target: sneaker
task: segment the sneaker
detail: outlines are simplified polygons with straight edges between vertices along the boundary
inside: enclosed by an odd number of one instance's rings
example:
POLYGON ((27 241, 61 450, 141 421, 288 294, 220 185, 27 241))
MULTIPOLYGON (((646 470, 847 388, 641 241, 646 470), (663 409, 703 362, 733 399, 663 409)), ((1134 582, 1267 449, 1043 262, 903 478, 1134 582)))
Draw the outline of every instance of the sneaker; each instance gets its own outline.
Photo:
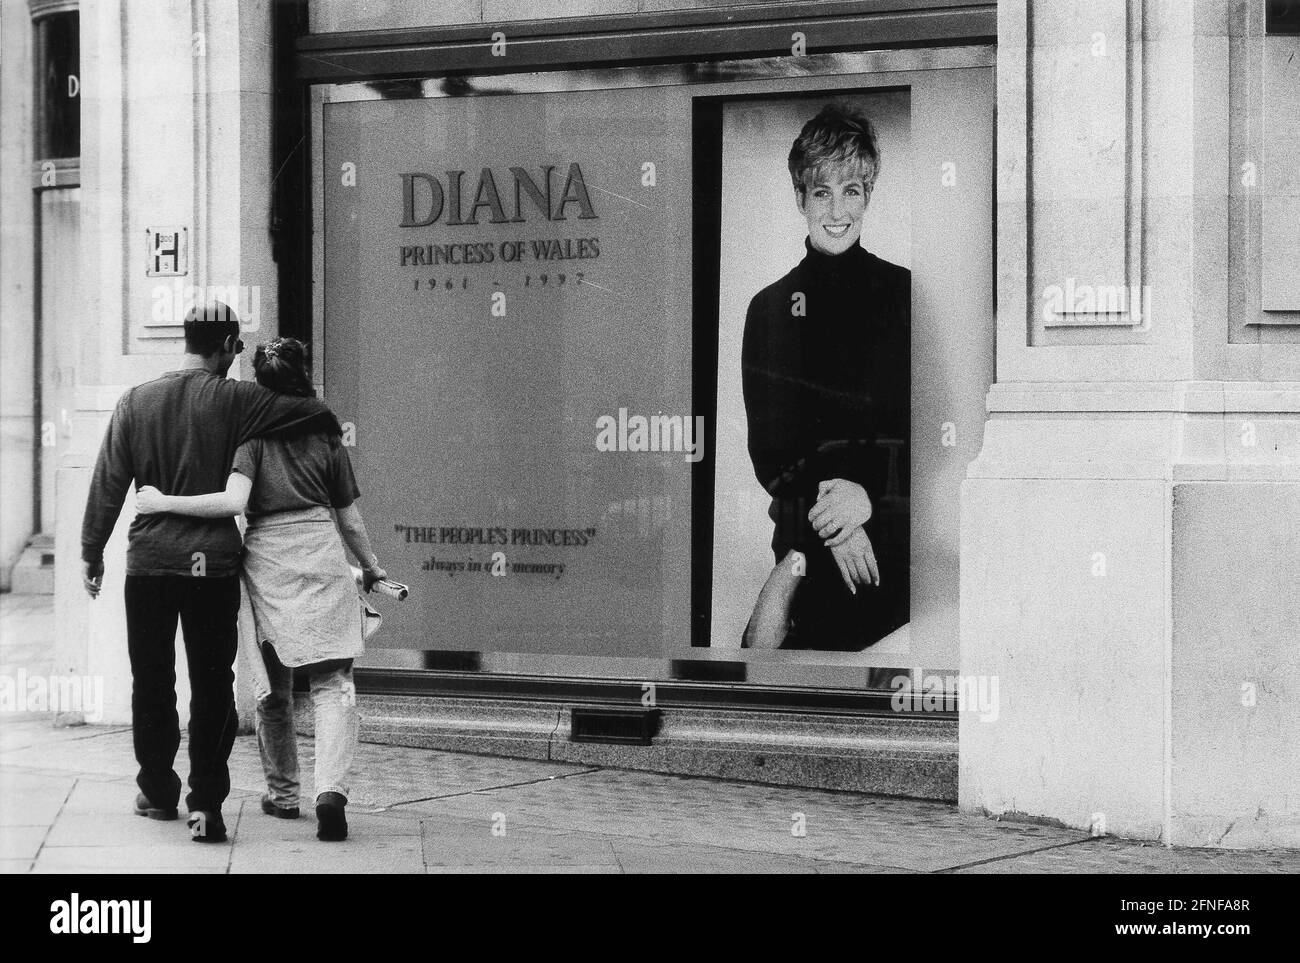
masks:
POLYGON ((178 810, 175 806, 170 808, 154 806, 143 792, 137 794, 134 805, 134 811, 136 815, 152 819, 166 821, 178 819, 178 810))
POLYGON ((316 811, 318 822, 317 838, 323 841, 342 841, 346 839, 348 831, 345 813, 346 798, 335 792, 324 792, 317 798, 316 811))
POLYGON ((297 819, 300 815, 300 810, 298 806, 288 807, 281 807, 274 804, 268 796, 264 794, 261 799, 261 808, 264 813, 281 819, 297 819))
POLYGON ((187 825, 190 829, 192 841, 204 843, 218 843, 227 841, 226 827, 220 812, 202 811, 192 811, 187 820, 187 825))

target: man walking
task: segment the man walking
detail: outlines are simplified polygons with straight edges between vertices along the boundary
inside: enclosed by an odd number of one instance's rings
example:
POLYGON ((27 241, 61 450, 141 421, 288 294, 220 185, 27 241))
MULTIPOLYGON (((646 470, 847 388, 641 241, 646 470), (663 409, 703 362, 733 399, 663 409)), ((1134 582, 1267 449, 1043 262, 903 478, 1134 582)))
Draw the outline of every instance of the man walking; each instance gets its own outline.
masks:
MULTIPOLYGON (((135 813, 155 819, 177 819, 181 781, 173 767, 180 740, 175 688, 175 639, 178 617, 183 631, 192 694, 189 729, 190 791, 186 797, 192 839, 219 843, 227 838, 220 809, 230 790, 228 760, 236 730, 233 677, 240 595, 238 569, 242 542, 233 518, 208 519, 162 513, 136 516, 129 529, 125 589, 129 657, 133 675, 132 710, 134 748, 139 769, 135 813)), ((254 383, 227 379, 229 368, 243 349, 237 316, 227 305, 216 303, 190 310, 184 322, 186 355, 180 368, 126 392, 114 411, 96 463, 83 522, 82 549, 85 589, 95 599, 102 588, 103 552, 132 482, 178 496, 222 490, 237 447, 248 439, 308 423, 338 433, 339 423, 322 401, 273 393, 254 383)))

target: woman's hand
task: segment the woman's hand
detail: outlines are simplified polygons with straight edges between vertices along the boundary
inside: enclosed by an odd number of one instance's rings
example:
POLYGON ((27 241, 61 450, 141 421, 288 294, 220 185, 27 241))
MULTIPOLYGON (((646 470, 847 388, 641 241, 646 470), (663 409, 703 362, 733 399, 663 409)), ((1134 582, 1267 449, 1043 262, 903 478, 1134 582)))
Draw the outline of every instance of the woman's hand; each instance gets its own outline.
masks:
POLYGON ((385 579, 387 575, 386 571, 380 567, 376 561, 369 566, 362 569, 363 577, 363 588, 365 592, 369 593, 376 582, 385 579))
POLYGON ((837 478, 820 482, 817 501, 809 512, 809 520, 827 546, 833 548, 847 542, 854 530, 868 521, 873 513, 869 495, 859 483, 837 478))
POLYGON ((829 546, 846 587, 856 596, 858 586, 879 586, 881 582, 879 568, 870 540, 861 526, 855 526, 849 533, 848 539, 841 544, 829 546))
POLYGON ((136 506, 138 514, 151 514, 167 511, 166 504, 167 497, 154 487, 146 485, 138 489, 136 496, 136 506))

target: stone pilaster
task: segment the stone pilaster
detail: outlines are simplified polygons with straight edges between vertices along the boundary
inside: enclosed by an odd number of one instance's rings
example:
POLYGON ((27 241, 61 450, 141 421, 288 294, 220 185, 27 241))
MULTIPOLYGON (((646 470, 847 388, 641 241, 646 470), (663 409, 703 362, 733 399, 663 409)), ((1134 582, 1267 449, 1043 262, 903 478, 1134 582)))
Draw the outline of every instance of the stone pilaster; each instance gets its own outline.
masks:
POLYGON ((1300 303, 1287 304, 1277 265, 1290 240, 1268 216, 1296 192, 1294 176, 1280 160, 1295 134, 1275 105, 1289 82, 1278 47, 1298 39, 1265 36, 1257 5, 1222 1, 1004 3, 999 4, 998 382, 989 394, 984 446, 962 489, 962 673, 999 676, 1003 704, 996 723, 963 716, 960 735, 960 804, 967 809, 1040 818, 1173 844, 1239 846, 1300 845, 1300 772, 1280 761, 1300 756, 1300 671, 1293 656, 1300 560, 1300 303))

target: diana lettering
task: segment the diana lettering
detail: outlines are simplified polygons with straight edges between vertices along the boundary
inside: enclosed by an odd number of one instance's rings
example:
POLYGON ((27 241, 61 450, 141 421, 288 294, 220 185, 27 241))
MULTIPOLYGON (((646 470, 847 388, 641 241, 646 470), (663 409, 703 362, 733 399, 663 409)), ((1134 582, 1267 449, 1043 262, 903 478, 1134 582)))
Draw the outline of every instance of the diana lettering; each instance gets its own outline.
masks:
POLYGON ((579 163, 573 162, 557 195, 555 188, 558 181, 553 164, 539 167, 537 177, 521 167, 509 167, 509 178, 499 177, 488 167, 482 168, 476 183, 466 181, 465 170, 448 170, 442 178, 432 174, 416 172, 402 173, 402 227, 426 227, 441 221, 448 225, 479 224, 485 217, 487 224, 525 223, 529 215, 540 214, 549 221, 565 221, 575 209, 577 219, 597 219, 579 163))

